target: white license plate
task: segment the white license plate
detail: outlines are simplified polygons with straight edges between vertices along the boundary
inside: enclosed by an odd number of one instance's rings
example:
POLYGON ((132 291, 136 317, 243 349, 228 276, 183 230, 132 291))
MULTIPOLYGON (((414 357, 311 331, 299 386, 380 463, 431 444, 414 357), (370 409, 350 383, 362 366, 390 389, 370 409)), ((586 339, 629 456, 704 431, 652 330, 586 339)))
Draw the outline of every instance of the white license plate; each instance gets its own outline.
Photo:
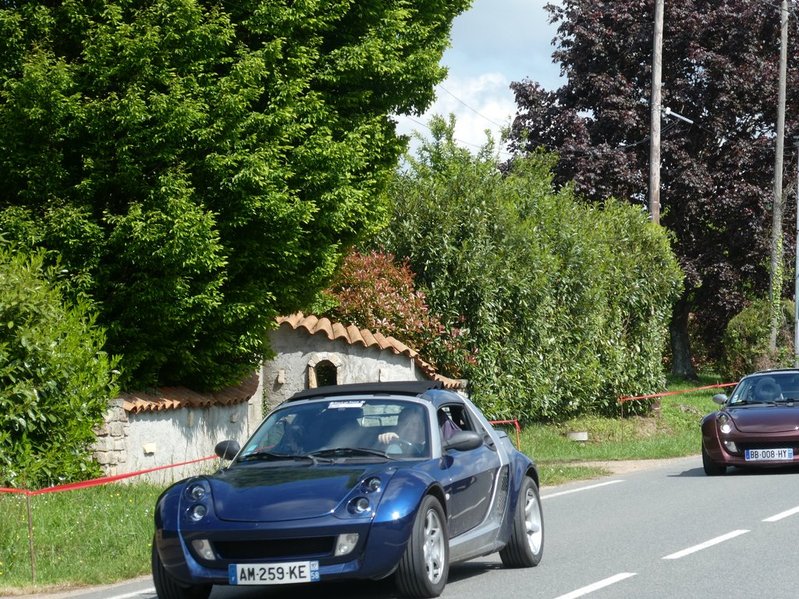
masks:
POLYGON ((229 585, 262 585, 285 584, 312 582, 319 582, 318 561, 303 561, 301 562, 267 563, 251 564, 230 564, 228 568, 229 572, 229 585))
POLYGON ((749 449, 745 450, 745 461, 774 461, 793 460, 793 448, 778 448, 776 449, 749 449))

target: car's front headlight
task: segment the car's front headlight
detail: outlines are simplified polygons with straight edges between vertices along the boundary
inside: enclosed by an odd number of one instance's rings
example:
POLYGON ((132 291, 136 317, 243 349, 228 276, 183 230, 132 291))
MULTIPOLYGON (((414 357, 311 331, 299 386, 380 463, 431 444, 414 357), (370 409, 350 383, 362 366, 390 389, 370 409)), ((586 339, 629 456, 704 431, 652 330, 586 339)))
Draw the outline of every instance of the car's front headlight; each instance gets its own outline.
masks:
POLYGON ((384 490, 384 481, 378 476, 374 475, 370 475, 359 483, 353 490, 343 505, 344 511, 339 511, 339 517, 347 513, 353 516, 362 517, 374 515, 384 490))
POLYGON ((185 513, 191 522, 199 522, 203 520, 209 512, 210 492, 210 487, 207 481, 202 479, 198 479, 189 483, 185 489, 185 494, 188 506, 185 513))
POLYGON ((732 430, 732 422, 729 416, 725 413, 721 413, 717 419, 719 430, 722 434, 729 434, 732 430))

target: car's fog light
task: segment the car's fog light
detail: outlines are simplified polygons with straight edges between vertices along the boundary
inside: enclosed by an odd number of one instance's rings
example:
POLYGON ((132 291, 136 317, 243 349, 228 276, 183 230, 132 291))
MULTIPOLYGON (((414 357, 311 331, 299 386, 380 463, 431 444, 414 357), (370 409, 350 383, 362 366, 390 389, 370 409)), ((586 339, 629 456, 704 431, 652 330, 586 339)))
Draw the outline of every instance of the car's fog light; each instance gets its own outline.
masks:
POLYGON ((736 444, 732 441, 724 441, 725 448, 729 451, 735 453, 739 452, 738 451, 736 444))
POLYGON ((188 514, 193 521, 198 522, 204 518, 207 513, 207 509, 205 505, 199 504, 192 506, 188 514))
POLYGON ((198 555, 202 558, 208 560, 214 560, 215 556, 210 543, 207 539, 197 539, 192 541, 192 547, 196 553, 198 555))
POLYGON ((346 555, 352 552, 357 544, 359 537, 358 533, 347 533, 338 535, 335 552, 335 556, 341 556, 346 555))

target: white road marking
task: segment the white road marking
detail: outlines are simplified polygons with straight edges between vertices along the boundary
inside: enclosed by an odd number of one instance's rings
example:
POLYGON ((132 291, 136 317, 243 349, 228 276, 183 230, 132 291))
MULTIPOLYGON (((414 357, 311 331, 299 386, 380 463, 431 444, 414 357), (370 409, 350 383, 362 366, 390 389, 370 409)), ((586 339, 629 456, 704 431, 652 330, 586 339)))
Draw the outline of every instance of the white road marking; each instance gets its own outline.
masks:
POLYGON ((605 482, 569 490, 550 494, 541 496, 541 499, 547 499, 593 489, 613 484, 624 482, 625 481, 618 479, 620 480, 613 480, 605 482))
POLYGON ((128 599, 155 592, 155 587, 150 587, 152 588, 147 588, 134 592, 118 595, 112 596, 107 599, 128 599))
POLYGON ((558 597, 555 599, 577 599, 593 592, 611 585, 636 575, 636 573, 623 572, 616 575, 586 586, 558 597))
POLYGON ((799 512, 799 506, 794 508, 790 509, 774 515, 770 517, 766 518, 761 521, 765 522, 775 522, 782 519, 793 515, 799 512))
POLYGON ((674 553, 663 557, 662 559, 678 559, 707 548, 726 541, 751 531, 748 530, 736 530, 705 542, 674 553))

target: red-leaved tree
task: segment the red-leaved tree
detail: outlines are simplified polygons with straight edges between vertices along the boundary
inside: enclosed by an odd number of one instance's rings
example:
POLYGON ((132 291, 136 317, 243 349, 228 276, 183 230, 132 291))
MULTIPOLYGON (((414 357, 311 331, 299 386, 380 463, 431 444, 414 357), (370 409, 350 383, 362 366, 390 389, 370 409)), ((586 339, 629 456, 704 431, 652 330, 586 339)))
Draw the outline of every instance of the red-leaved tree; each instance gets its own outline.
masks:
POLYGON ((392 254, 373 251, 366 254, 354 251, 347 255, 336 277, 325 293, 337 304, 326 311, 326 315, 339 321, 394 337, 420 353, 423 357, 436 365, 443 374, 454 377, 461 376, 463 362, 473 360, 472 354, 468 349, 468 336, 462 328, 445 326, 438 317, 430 312, 424 293, 415 287, 414 275, 406 261, 398 263, 392 254))

